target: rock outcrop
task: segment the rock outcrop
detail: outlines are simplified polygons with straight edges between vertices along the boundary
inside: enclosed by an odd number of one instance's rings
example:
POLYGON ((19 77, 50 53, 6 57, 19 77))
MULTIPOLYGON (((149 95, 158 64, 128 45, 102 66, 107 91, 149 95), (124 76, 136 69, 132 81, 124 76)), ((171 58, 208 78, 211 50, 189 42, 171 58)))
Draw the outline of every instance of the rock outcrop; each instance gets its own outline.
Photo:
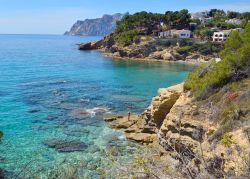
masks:
POLYGON ((168 88, 161 88, 158 92, 158 96, 154 97, 152 101, 150 106, 146 109, 144 113, 140 116, 132 115, 128 121, 128 116, 122 117, 115 117, 105 118, 104 120, 108 122, 112 128, 121 129, 125 129, 124 132, 127 139, 133 140, 142 143, 152 143, 157 142, 157 134, 163 121, 183 90, 183 84, 179 84, 168 88))
POLYGON ((158 91, 158 95, 152 99, 151 105, 147 108, 143 114, 146 124, 150 126, 154 126, 158 128, 160 128, 166 116, 169 112, 172 107, 173 106, 183 90, 183 83, 167 88, 160 88, 158 91))
POLYGON ((153 98, 149 107, 140 116, 132 115, 129 122, 127 117, 115 117, 106 119, 110 124, 111 127, 124 130, 126 138, 140 143, 163 147, 167 154, 180 162, 180 164, 191 178, 209 176, 220 178, 224 176, 244 176, 249 174, 246 171, 249 166, 248 161, 250 154, 250 132, 249 121, 250 117, 249 102, 249 79, 244 82, 241 82, 241 86, 233 86, 234 90, 238 88, 238 92, 230 91, 230 86, 226 86, 219 91, 217 95, 213 97, 212 102, 206 101, 197 101, 190 91, 183 91, 183 84, 176 85, 168 88, 159 89, 157 96, 153 98), (235 100, 236 106, 229 106, 231 99, 235 100))
POLYGON ((106 35, 115 30, 116 26, 116 22, 121 19, 124 15, 125 14, 116 13, 118 14, 110 15, 105 15, 101 18, 93 19, 87 19, 83 21, 78 20, 72 27, 70 30, 70 31, 65 32, 65 35, 72 35, 91 36, 102 36, 106 35))
POLYGON ((103 40, 98 40, 100 41, 96 41, 84 43, 78 44, 79 51, 80 50, 91 50, 98 49, 102 47, 103 40))

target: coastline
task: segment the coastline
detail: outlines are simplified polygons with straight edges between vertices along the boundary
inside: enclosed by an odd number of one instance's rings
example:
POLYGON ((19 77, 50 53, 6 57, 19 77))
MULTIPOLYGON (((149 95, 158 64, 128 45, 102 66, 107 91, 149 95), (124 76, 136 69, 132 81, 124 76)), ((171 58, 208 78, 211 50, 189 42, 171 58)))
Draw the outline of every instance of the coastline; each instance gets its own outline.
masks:
POLYGON ((108 58, 111 58, 113 60, 131 60, 135 61, 150 62, 167 63, 181 63, 193 65, 198 66, 202 64, 210 63, 208 62, 210 61, 198 61, 194 59, 192 60, 174 60, 176 61, 172 60, 173 61, 169 60, 162 60, 151 58, 144 58, 128 57, 123 57, 115 56, 114 53, 106 52, 102 49, 98 49, 97 51, 99 51, 104 56, 108 58))

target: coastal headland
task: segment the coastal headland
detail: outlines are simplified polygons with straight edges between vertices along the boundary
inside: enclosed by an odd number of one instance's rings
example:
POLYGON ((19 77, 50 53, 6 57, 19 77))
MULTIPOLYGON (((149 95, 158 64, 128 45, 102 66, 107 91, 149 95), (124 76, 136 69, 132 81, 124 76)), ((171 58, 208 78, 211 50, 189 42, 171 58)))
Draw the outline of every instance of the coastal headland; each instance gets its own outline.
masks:
MULTIPOLYGON (((177 61, 192 62, 196 64, 207 62, 192 72, 184 82, 184 83, 166 88, 159 89, 158 95, 153 98, 151 104, 146 108, 142 114, 123 116, 115 116, 104 118, 109 124, 111 128, 122 129, 126 138, 133 141, 149 146, 159 152, 156 154, 148 155, 141 159, 139 163, 144 165, 144 174, 146 173, 148 177, 153 176, 160 176, 169 177, 174 176, 178 178, 177 173, 188 178, 201 178, 212 177, 216 178, 239 177, 244 178, 249 176, 250 140, 250 132, 249 121, 250 117, 249 108, 249 79, 250 75, 249 44, 250 25, 246 25, 244 31, 236 30, 232 30, 228 39, 222 42, 209 42, 209 39, 205 40, 190 39, 153 37, 153 35, 143 34, 141 29, 131 30, 124 32, 122 23, 127 20, 124 17, 118 25, 117 30, 98 41, 79 44, 79 50, 99 50, 109 57, 121 59, 152 59, 160 61, 177 61), (156 155, 163 167, 172 168, 165 173, 164 170, 156 171, 152 165, 152 159, 156 155)), ((134 16, 139 16, 142 14, 137 14, 134 16)))

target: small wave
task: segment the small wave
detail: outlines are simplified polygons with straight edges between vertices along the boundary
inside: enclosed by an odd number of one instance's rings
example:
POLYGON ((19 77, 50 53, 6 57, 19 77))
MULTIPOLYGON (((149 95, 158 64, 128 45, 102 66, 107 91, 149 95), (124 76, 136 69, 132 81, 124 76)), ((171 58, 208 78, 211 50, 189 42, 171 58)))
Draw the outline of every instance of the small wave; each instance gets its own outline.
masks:
POLYGON ((91 109, 79 108, 72 110, 69 115, 70 116, 77 119, 82 119, 86 117, 90 117, 92 118, 96 116, 97 115, 101 115, 109 112, 109 109, 108 108, 100 107, 95 107, 91 109))
POLYGON ((94 116, 103 114, 109 112, 109 109, 105 108, 97 107, 94 108, 85 110, 90 114, 91 117, 95 117, 94 116))

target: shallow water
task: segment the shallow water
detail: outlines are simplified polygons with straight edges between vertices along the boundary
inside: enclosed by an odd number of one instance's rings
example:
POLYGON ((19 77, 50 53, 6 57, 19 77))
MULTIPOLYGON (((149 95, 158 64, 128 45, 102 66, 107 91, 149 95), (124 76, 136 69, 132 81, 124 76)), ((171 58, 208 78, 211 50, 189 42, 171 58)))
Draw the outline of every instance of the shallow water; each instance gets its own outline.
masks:
POLYGON ((113 60, 103 57, 98 51, 78 51, 75 44, 81 42, 97 39, 101 37, 76 37, 45 35, 0 35, 0 128, 5 134, 4 140, 0 147, 0 168, 4 169, 8 178, 52 178, 65 171, 65 178, 72 174, 80 178, 97 178, 105 172, 111 177, 114 170, 110 171, 113 158, 121 163, 125 163, 132 159, 133 154, 140 153, 143 149, 138 145, 125 140, 121 131, 111 130, 102 120, 102 116, 107 114, 132 112, 139 113, 148 105, 151 99, 156 93, 158 88, 165 87, 181 82, 194 67, 186 64, 128 61, 113 60), (65 140, 70 141, 75 140, 83 142, 88 146, 84 151, 70 152, 60 152, 43 144, 44 140, 50 139, 65 140))

